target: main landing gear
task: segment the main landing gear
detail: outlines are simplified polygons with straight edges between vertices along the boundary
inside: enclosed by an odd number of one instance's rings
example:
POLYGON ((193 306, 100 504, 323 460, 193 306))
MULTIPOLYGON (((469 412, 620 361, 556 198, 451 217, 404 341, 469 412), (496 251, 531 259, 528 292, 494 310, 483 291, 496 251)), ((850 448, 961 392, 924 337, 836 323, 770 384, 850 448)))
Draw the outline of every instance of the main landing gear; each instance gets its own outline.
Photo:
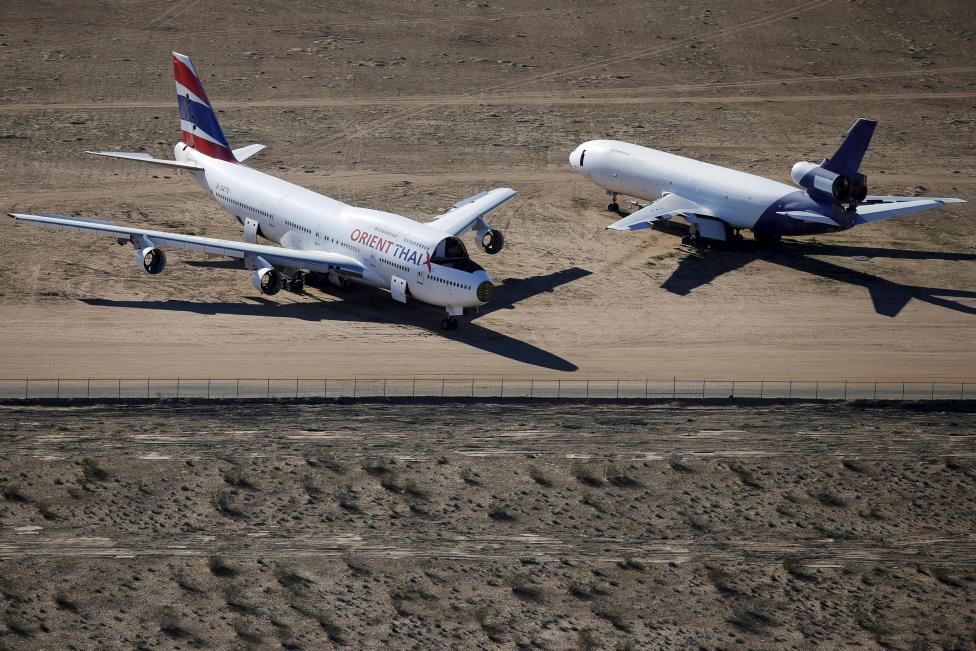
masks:
POLYGON ((756 230, 754 233, 754 238, 760 245, 767 246, 775 245, 781 241, 781 235, 777 233, 773 233, 768 231, 756 230))
POLYGON ((613 212, 619 212, 620 208, 617 202, 617 193, 610 191, 606 192, 610 198, 611 202, 607 207, 608 211, 613 212))
POLYGON ((444 318, 441 323, 442 330, 458 330, 458 322, 457 317, 451 316, 450 317, 444 318))

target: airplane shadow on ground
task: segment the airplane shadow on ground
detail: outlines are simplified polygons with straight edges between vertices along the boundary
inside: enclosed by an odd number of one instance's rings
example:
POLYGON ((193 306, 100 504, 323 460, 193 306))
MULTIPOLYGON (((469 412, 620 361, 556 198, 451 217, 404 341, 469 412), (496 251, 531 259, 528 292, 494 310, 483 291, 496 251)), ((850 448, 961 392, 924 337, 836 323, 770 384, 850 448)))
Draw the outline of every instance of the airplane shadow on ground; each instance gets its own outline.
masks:
MULTIPOLYGON (((915 299, 966 314, 976 314, 976 308, 952 299, 976 299, 976 291, 918 286, 896 283, 872 274, 854 270, 811 256, 825 256, 960 261, 975 261, 976 254, 884 248, 864 246, 826 244, 804 241, 787 240, 777 246, 768 248, 751 241, 737 243, 725 249, 711 250, 685 257, 674 272, 662 285, 665 290, 683 296, 727 273, 741 268, 755 260, 761 260, 827 279, 863 287, 868 291, 876 314, 895 318, 910 300, 915 299)), ((669 225, 665 232, 680 233, 680 225, 669 225)))
MULTIPOLYGON (((248 297, 252 302, 201 302, 186 300, 145 301, 133 300, 81 299, 86 303, 93 306, 185 312, 207 315, 225 314, 298 319, 309 321, 332 321, 386 323, 414 327, 519 362, 557 371, 575 371, 578 367, 569 361, 534 345, 484 327, 474 321, 462 322, 458 330, 444 331, 440 329, 441 313, 435 308, 414 302, 406 305, 392 301, 388 293, 375 288, 358 286, 354 289, 316 288, 316 292, 335 297, 339 301, 327 301, 320 298, 315 302, 288 302, 289 294, 283 291, 273 301, 264 297, 248 297)), ((514 309, 517 303, 533 296, 553 291, 558 287, 592 274, 584 269, 574 267, 553 273, 522 279, 509 278, 496 287, 496 293, 491 302, 481 308, 480 316, 499 309, 514 309)), ((195 261, 192 266, 207 266, 195 261)))

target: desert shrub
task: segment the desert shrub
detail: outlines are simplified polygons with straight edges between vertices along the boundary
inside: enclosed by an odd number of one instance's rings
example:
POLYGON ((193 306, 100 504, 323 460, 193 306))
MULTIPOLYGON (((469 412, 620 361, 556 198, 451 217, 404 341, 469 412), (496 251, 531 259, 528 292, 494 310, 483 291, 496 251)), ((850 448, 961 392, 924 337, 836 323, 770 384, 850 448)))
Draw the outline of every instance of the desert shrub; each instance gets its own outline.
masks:
POLYGON ((705 564, 706 571, 706 575, 709 581, 718 592, 724 596, 733 596, 739 594, 739 590, 735 587, 732 575, 716 564, 712 563, 705 564))
POLYGON ((514 522, 517 518, 507 507, 501 504, 495 504, 489 508, 488 515, 491 519, 497 522, 514 522))
POLYGON ((631 629, 631 624, 624 610, 618 606, 611 604, 602 604, 594 608, 593 612, 596 616, 608 621, 617 629, 624 632, 629 632, 631 629))
POLYGON ((465 467, 461 473, 461 477, 464 482, 469 485, 474 486, 481 486, 480 475, 469 467, 465 467))
POLYGON ((823 491, 815 494, 815 498, 821 503, 826 506, 838 508, 842 508, 848 505, 847 499, 830 491, 823 491))
POLYGON ((581 483, 593 487, 603 487, 606 483, 605 468, 601 465, 577 463, 573 465, 573 476, 581 483))
POLYGON ((208 565, 209 569, 213 575, 222 578, 233 578, 239 574, 239 570, 227 560, 217 556, 213 556, 208 559, 208 565))
POLYGON ((77 601, 67 593, 59 590, 54 596, 54 601, 58 609, 76 613, 80 611, 77 601))
POLYGON ((239 466, 234 466, 223 475, 224 481, 228 484, 235 487, 250 490, 259 490, 259 483, 239 466))
POLYGON ((689 474, 693 473, 694 471, 690 466, 685 463, 682 457, 676 454, 672 454, 669 458, 669 466, 677 472, 689 474))
POLYGON ((6 484, 3 489, 3 497, 8 501, 20 503, 26 503, 30 502, 30 499, 19 484, 6 484))
POLYGON ((220 491, 215 496, 213 502, 215 508, 219 513, 232 518, 242 518, 245 514, 242 508, 236 500, 226 491, 220 491))
POLYGON ((755 608, 742 608, 736 609, 733 613, 726 621, 742 631, 754 634, 761 634, 768 628, 777 624, 772 618, 766 615, 755 608))
POLYGON ((84 458, 81 463, 84 479, 86 483, 93 483, 107 480, 110 477, 108 471, 101 467, 96 460, 89 458, 84 458))
POLYGON ((537 484, 550 489, 555 483, 539 468, 533 466, 530 470, 530 476, 537 484))
POLYGON ((177 611, 171 607, 167 606, 162 609, 159 618, 159 623, 160 631, 170 637, 177 638, 181 638, 189 636, 189 632, 183 625, 180 617, 177 611))
POLYGON ((522 574, 514 574, 508 577, 507 582, 510 587, 513 594, 518 598, 526 601, 543 602, 545 596, 542 587, 532 582, 530 578, 522 574))

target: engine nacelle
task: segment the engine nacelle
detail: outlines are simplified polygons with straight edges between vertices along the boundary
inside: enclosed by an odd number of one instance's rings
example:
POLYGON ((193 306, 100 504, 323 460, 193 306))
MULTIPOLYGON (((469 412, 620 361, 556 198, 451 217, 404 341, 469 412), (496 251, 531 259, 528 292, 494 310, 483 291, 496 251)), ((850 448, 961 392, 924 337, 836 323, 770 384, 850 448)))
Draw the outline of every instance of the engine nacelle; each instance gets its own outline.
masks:
POLYGON ((480 235, 480 244, 488 254, 493 255, 498 253, 504 248, 504 237, 501 231, 493 229, 478 235, 480 235))
POLYGON ((840 175, 808 161, 800 161, 795 164, 791 171, 791 177, 796 184, 806 189, 811 196, 844 204, 857 204, 864 200, 867 195, 866 177, 860 174, 856 180, 840 175))
POLYGON ((252 278, 252 283, 261 293, 269 296, 276 294, 282 289, 283 283, 283 277, 280 271, 273 268, 260 268, 253 273, 252 278))
POLYGON ((166 255, 161 249, 153 247, 147 247, 136 251, 135 258, 137 264, 141 264, 145 271, 150 274, 155 275, 162 273, 166 266, 166 255))

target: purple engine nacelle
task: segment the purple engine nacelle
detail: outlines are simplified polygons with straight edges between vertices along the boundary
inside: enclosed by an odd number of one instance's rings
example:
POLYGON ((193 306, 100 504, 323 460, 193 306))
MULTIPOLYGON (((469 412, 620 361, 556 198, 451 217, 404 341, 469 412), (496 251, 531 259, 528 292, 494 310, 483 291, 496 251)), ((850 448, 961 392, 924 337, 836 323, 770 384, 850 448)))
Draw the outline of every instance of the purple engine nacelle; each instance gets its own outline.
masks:
POLYGON ((867 179, 864 175, 858 174, 856 178, 850 178, 825 169, 821 166, 807 161, 800 161, 795 164, 791 171, 791 177, 795 183, 806 190, 810 196, 816 200, 824 200, 836 203, 856 205, 866 198, 868 190, 866 183, 867 179))

